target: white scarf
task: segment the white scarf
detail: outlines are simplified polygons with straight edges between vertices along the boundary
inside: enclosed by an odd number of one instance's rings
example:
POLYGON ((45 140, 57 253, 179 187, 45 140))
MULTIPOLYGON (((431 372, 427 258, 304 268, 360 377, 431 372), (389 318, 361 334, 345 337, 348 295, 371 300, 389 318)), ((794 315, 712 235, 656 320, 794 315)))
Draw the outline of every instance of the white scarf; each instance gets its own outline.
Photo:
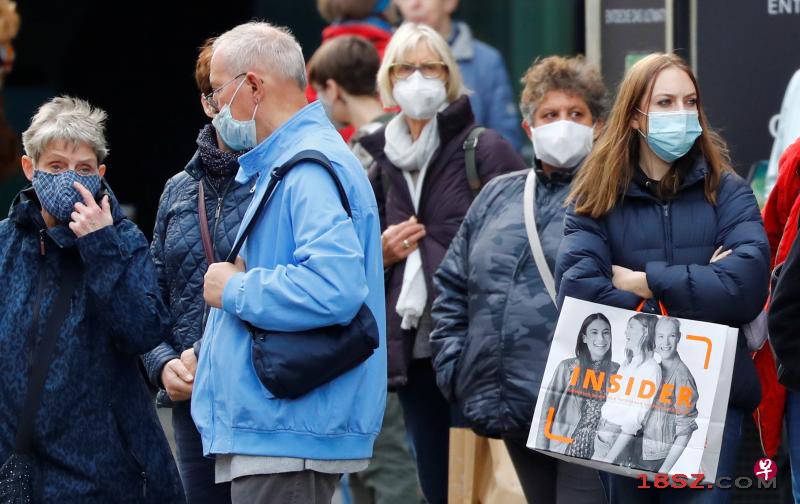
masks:
MULTIPOLYGON (((388 123, 385 132, 386 143, 385 153, 390 162, 402 170, 411 195, 415 213, 419 212, 419 202, 425 177, 430 161, 440 145, 439 131, 436 117, 426 124, 417 140, 413 141, 403 115, 399 114, 388 123), (419 170, 419 174, 415 183, 411 173, 419 170)), ((408 330, 418 327, 419 321, 423 314, 427 301, 427 289, 419 248, 408 256, 406 260, 402 286, 395 309, 402 318, 401 329, 408 330)))

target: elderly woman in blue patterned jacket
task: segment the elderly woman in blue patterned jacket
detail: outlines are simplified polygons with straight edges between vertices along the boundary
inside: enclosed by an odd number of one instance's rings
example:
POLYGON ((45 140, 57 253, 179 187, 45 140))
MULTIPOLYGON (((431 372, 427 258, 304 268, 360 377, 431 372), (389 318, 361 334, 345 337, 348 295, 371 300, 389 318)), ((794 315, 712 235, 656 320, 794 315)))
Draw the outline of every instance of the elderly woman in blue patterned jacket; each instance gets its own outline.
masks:
POLYGON ((438 385, 448 399, 459 406, 472 428, 480 434, 503 437, 529 502, 554 502, 568 498, 580 503, 603 502, 598 472, 571 465, 527 449, 525 445, 558 313, 544 279, 552 270, 563 233, 564 203, 574 173, 589 151, 606 111, 607 91, 597 70, 580 58, 549 57, 533 64, 522 80, 524 87, 520 106, 524 119, 522 127, 533 142, 536 157, 533 169, 500 176, 488 184, 476 198, 434 278, 439 295, 433 306, 435 329, 431 335, 438 385), (526 230, 526 221, 533 223, 540 239, 546 272, 537 267, 526 230), (533 204, 529 207, 522 204, 526 186, 532 188, 533 204))
POLYGON ((102 162, 108 151, 104 134, 105 113, 76 98, 58 97, 42 106, 23 135, 22 169, 34 187, 23 190, 14 201, 9 218, 0 223, 0 307, 0 453, 0 465, 20 450, 14 438, 22 425, 32 425, 33 489, 35 502, 129 503, 175 503, 184 501, 177 470, 139 369, 138 355, 158 345, 169 328, 169 316, 159 294, 153 265, 145 236, 122 212, 103 178, 107 168, 102 162), (34 422, 19 414, 28 394, 32 363, 35 355, 47 355, 41 342, 54 332, 46 328, 59 299, 69 295, 66 315, 58 318, 52 362, 39 367, 48 370, 34 422), (65 293, 60 287, 66 277, 78 275, 74 287, 65 293))

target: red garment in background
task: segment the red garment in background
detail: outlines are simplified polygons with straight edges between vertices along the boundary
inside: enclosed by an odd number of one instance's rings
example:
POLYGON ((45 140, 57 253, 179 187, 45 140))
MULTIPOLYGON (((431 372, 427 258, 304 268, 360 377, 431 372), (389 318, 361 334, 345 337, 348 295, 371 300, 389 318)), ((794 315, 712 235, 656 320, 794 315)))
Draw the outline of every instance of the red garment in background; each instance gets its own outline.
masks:
MULTIPOLYGON (((348 22, 346 23, 331 25, 325 28, 322 33, 323 43, 340 36, 359 36, 364 38, 371 42, 377 51, 382 61, 384 51, 392 36, 392 33, 375 25, 368 23, 348 22)), ((351 138, 355 131, 351 125, 339 131, 346 142, 351 138)), ((307 86, 306 95, 309 103, 317 99, 316 93, 310 84, 307 86)))
MULTIPOLYGON (((762 214, 771 252, 771 269, 782 263, 786 258, 797 235, 800 212, 800 158, 800 138, 783 153, 780 159, 778 177, 775 186, 770 193, 762 214)), ((776 453, 781 441, 782 426, 786 397, 786 389, 777 381, 777 369, 772 349, 768 344, 753 355, 754 362, 762 387, 762 401, 752 415, 760 431, 762 446, 766 456, 772 458, 776 453)))

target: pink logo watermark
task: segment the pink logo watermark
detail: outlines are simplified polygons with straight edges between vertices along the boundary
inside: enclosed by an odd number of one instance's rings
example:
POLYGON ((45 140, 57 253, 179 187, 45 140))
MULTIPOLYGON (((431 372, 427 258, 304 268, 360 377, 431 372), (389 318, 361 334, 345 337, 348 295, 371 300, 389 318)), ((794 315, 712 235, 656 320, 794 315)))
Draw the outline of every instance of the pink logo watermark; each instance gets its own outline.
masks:
POLYGON ((763 458, 758 460, 754 466, 754 472, 756 477, 763 480, 768 481, 773 478, 777 477, 777 466, 774 461, 768 458, 763 458))

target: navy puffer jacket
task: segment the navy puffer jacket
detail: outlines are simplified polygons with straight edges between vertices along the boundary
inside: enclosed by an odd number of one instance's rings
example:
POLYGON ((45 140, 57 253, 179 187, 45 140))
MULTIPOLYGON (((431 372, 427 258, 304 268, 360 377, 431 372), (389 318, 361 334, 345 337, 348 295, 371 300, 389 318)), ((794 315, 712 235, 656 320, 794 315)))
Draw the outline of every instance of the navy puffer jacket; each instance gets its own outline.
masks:
MULTIPOLYGON (((524 222, 523 195, 528 169, 497 177, 488 184, 476 198, 434 277, 435 285, 440 293, 433 305, 434 330, 431 339, 438 385, 448 400, 457 403, 472 428, 478 433, 489 436, 524 436, 528 433, 558 315, 557 310, 546 290, 531 252, 524 222)), ((549 178, 539 172, 536 190, 536 211, 537 227, 547 261, 552 272, 563 232, 564 200, 569 189, 569 177, 549 178)))
MULTIPOLYGON (((159 205, 151 248, 162 296, 172 316, 172 326, 169 339, 142 357, 150 380, 157 387, 161 387, 161 371, 168 361, 179 357, 182 351, 191 347, 201 337, 204 314, 203 281, 208 266, 201 238, 198 208, 198 184, 206 173, 200 156, 195 154, 183 171, 167 180, 159 205)), ((252 197, 251 186, 238 184, 231 175, 222 181, 219 189, 204 179, 205 204, 210 233, 217 261, 224 261, 231 249, 241 221, 252 197)))
POLYGON ((29 338, 36 296, 40 299, 39 340, 53 305, 66 260, 76 261, 83 269, 57 340, 54 360, 50 366, 34 430, 35 465, 34 480, 36 502, 81 503, 175 503, 184 501, 181 481, 139 367, 138 355, 155 347, 169 330, 169 316, 157 289, 155 273, 145 237, 131 221, 123 217, 116 200, 109 196, 115 223, 78 239, 65 224, 47 230, 33 189, 28 189, 17 197, 8 219, 0 222, 0 275, 3 280, 0 292, 0 442, 0 464, 7 459, 13 448, 19 413, 27 391, 33 348, 29 338))
MULTIPOLYGON (((754 194, 744 180, 732 173, 723 175, 717 194, 717 204, 713 205, 705 198, 704 183, 708 168, 704 158, 698 156, 682 160, 688 162, 678 194, 665 204, 653 196, 637 177, 632 180, 626 193, 609 213, 599 219, 578 215, 570 207, 565 222, 565 236, 560 247, 556 269, 559 303, 567 296, 627 309, 635 309, 640 300, 636 295, 615 288, 612 284, 612 264, 647 273, 647 283, 657 299, 662 301, 670 315, 738 327, 754 319, 763 307, 767 296, 770 257, 768 242, 754 194), (734 251, 731 255, 713 264, 708 264, 713 253, 718 246, 734 251)), ((756 407, 760 399, 760 387, 753 364, 747 353, 745 339, 740 336, 729 405, 749 411, 756 407)), ((651 300, 646 309, 651 312, 657 312, 657 304, 651 300)))

